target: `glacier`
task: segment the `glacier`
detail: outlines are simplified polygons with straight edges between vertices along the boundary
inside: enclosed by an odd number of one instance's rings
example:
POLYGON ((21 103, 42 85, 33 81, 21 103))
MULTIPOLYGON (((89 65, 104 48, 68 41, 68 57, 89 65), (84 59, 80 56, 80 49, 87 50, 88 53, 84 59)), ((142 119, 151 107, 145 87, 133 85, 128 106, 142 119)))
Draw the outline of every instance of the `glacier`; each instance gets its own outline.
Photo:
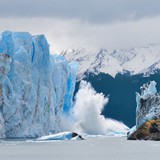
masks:
POLYGON ((160 96, 158 92, 157 93, 156 84, 158 84, 154 81, 152 81, 149 83, 144 84, 141 88, 141 95, 138 93, 136 93, 136 100, 137 104, 136 113, 136 128, 140 127, 143 124, 149 120, 156 119, 158 119, 160 116, 160 96))
POLYGON ((136 125, 129 130, 128 137, 133 133, 140 127, 148 121, 150 120, 157 119, 160 117, 160 96, 158 92, 157 93, 156 84, 158 84, 154 81, 150 81, 150 83, 148 83, 142 84, 144 85, 140 87, 141 91, 141 93, 140 95, 137 91, 136 94, 136 101, 137 105, 136 110, 136 125))
POLYGON ((25 32, 16 32, 6 31, 0 34, 0 138, 32 137, 36 137, 45 135, 51 133, 56 133, 61 131, 60 125, 60 118, 62 114, 68 114, 70 109, 72 105, 72 100, 73 94, 75 87, 77 64, 76 62, 69 63, 63 56, 51 55, 50 56, 49 45, 44 35, 39 35, 33 36, 29 33, 25 32))
POLYGON ((131 140, 154 140, 160 140, 160 117, 160 95, 157 91, 156 86, 157 83, 154 81, 150 81, 150 83, 146 83, 140 88, 141 90, 141 95, 138 93, 136 93, 137 108, 136 109, 136 125, 128 131, 128 139, 131 140))

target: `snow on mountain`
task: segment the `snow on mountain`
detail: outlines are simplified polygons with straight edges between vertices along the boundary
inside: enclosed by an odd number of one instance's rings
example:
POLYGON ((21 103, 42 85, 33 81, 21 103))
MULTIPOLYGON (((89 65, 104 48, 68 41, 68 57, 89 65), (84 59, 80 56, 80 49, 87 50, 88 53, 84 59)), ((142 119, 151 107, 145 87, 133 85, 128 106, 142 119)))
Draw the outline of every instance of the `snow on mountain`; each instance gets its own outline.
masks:
POLYGON ((0 36, 0 137, 35 137, 44 135, 49 134, 49 132, 55 133, 61 131, 61 129, 59 126, 61 116, 64 111, 67 114, 72 104, 72 100, 75 84, 76 72, 77 64, 73 62, 70 63, 61 56, 51 56, 49 52, 49 46, 47 41, 44 35, 32 36, 28 33, 22 32, 24 33, 5 31, 0 36))
POLYGON ((107 73, 114 77, 118 72, 124 73, 124 72, 128 71, 132 74, 135 74, 144 73, 146 76, 153 73, 155 70, 160 68, 160 44, 151 44, 143 47, 120 50, 113 50, 109 51, 104 49, 102 49, 98 52, 88 51, 84 49, 70 50, 62 52, 62 56, 63 54, 69 61, 74 60, 78 62, 79 66, 77 75, 78 79, 82 79, 84 77, 84 73, 87 72, 92 72, 95 74, 97 74, 101 72, 103 73, 107 73))

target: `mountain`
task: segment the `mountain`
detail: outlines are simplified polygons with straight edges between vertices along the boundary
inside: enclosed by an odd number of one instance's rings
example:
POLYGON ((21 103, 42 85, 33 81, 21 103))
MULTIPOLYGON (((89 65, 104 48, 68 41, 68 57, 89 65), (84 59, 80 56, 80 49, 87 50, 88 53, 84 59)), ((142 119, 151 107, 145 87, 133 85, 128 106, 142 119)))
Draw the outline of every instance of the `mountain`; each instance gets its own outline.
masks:
POLYGON ((160 90, 160 44, 151 44, 144 47, 120 50, 114 50, 110 51, 102 49, 98 53, 88 51, 84 49, 66 51, 62 53, 69 61, 76 60, 79 64, 77 76, 77 80, 75 94, 78 90, 81 79, 85 80, 91 83, 97 92, 102 92, 105 96, 109 96, 109 102, 105 107, 102 113, 104 115, 107 117, 122 121, 128 126, 131 127, 136 124, 135 116, 136 118, 136 97, 135 92, 140 92, 140 86, 147 82, 155 80, 157 83, 157 89, 160 90))
POLYGON ((77 77, 79 80, 84 78, 85 73, 92 73, 96 74, 103 73, 111 75, 113 77, 115 77, 117 73, 123 73, 128 72, 132 75, 140 74, 142 73, 146 75, 146 76, 152 74, 155 70, 160 68, 160 44, 151 44, 143 47, 127 49, 119 50, 111 50, 111 51, 103 49, 97 52, 93 52, 85 50, 86 49, 69 50, 62 52, 62 55, 66 57, 69 61, 74 60, 78 62, 79 64, 78 70, 77 77))
POLYGON ((0 137, 2 138, 6 137, 7 138, 34 137, 41 136, 51 133, 49 132, 55 133, 61 131, 60 125, 60 118, 63 113, 67 114, 67 113, 72 105, 72 101, 73 93, 75 88, 76 74, 77 63, 72 62, 70 63, 61 56, 55 56, 50 55, 48 43, 44 35, 33 36, 26 32, 13 32, 8 31, 1 33, 0 38, 0 137))

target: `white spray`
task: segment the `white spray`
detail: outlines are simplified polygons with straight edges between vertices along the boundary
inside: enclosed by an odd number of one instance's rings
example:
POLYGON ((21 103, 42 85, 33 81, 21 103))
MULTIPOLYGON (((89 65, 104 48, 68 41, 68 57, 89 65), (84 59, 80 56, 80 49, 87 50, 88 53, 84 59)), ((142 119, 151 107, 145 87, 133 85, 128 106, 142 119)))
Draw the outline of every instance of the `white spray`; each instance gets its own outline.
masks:
MULTIPOLYGON (((119 133, 126 134, 128 127, 122 123, 112 119, 106 118, 102 115, 101 114, 102 111, 104 107, 108 102, 108 98, 105 98, 103 94, 101 93, 96 93, 96 91, 92 88, 91 84, 86 82, 87 81, 81 81, 79 90, 76 95, 75 97, 75 101, 72 112, 71 113, 73 120, 72 124, 67 123, 66 126, 69 124, 69 129, 71 126, 71 130, 80 133, 85 133, 95 135, 101 134, 106 135, 111 135, 119 133)), ((64 122, 63 125, 64 127, 64 122)))

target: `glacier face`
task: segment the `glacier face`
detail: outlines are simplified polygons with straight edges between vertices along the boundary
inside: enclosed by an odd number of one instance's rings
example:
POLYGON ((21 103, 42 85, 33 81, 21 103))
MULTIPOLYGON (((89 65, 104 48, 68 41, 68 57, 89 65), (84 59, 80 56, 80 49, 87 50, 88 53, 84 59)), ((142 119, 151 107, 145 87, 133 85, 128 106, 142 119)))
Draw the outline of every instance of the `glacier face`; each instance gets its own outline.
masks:
POLYGON ((128 139, 133 140, 138 140, 136 139, 143 140, 141 139, 148 140, 159 140, 159 127, 160 109, 160 93, 157 92, 156 85, 157 83, 154 81, 150 81, 150 83, 146 83, 140 88, 141 90, 141 94, 137 93, 136 94, 137 107, 136 110, 136 125, 130 129, 127 135, 128 139))
POLYGON ((70 63, 61 56, 50 55, 49 50, 49 46, 47 41, 44 35, 32 36, 28 33, 22 32, 13 32, 7 31, 0 34, 0 95, 1 93, 0 102, 0 137, 34 137, 41 136, 47 134, 51 132, 55 133, 62 130, 59 126, 61 114, 65 113, 66 114, 68 113, 72 104, 72 96, 74 91, 76 75, 77 65, 75 62, 70 63))
POLYGON ((136 128, 137 128, 149 120, 156 119, 158 119, 160 116, 160 95, 157 91, 156 87, 156 83, 155 81, 151 81, 148 85, 148 83, 144 84, 141 88, 141 95, 138 93, 136 93, 137 108, 136 109, 136 128))
POLYGON ((103 73, 111 75, 113 78, 118 73, 125 73, 126 71, 130 72, 131 75, 141 74, 142 73, 146 76, 150 75, 156 71, 156 69, 160 69, 160 58, 160 44, 151 44, 143 47, 126 49, 120 50, 110 50, 102 49, 98 51, 89 51, 85 49, 77 49, 69 50, 62 52, 62 56, 63 55, 70 61, 74 60, 80 63, 79 64, 77 75, 78 80, 84 79, 84 75, 87 71, 87 73, 92 73, 96 74, 103 73))

